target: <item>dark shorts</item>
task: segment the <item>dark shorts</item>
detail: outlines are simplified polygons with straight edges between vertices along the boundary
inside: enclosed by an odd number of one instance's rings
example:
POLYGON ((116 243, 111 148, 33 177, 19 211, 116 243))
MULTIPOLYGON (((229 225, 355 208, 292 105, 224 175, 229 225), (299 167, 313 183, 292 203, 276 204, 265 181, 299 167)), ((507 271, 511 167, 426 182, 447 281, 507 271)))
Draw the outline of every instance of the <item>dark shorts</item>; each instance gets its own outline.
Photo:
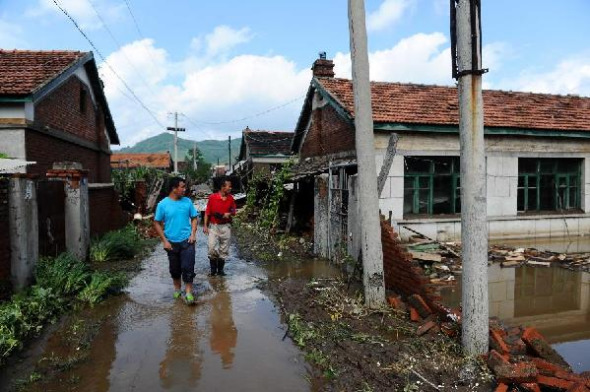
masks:
POLYGON ((172 246, 172 250, 167 250, 169 262, 169 270, 170 274, 173 279, 181 279, 186 283, 192 283, 195 276, 194 268, 195 264, 195 244, 189 244, 187 240, 180 242, 170 242, 172 246))

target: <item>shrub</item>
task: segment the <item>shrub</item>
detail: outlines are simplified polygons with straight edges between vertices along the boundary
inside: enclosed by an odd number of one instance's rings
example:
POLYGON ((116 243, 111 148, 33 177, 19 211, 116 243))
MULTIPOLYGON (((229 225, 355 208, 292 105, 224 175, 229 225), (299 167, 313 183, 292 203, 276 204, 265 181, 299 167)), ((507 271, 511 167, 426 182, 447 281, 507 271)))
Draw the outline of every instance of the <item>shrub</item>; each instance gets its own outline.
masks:
POLYGON ((99 239, 92 242, 90 249, 90 260, 96 262, 101 262, 113 260, 121 260, 133 258, 136 255, 142 250, 144 243, 136 232, 134 227, 130 225, 120 230, 109 232, 99 239))

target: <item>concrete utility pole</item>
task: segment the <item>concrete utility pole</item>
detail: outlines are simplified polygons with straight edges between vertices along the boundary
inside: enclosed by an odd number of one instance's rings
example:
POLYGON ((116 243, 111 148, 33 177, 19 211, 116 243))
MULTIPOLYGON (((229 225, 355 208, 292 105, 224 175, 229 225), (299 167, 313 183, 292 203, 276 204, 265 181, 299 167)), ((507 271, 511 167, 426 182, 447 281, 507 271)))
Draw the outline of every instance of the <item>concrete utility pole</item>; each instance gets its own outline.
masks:
POLYGON ((473 355, 483 354, 488 351, 489 321, 488 286, 488 258, 485 155, 483 119, 482 74, 487 71, 481 69, 481 49, 480 0, 451 0, 451 36, 456 24, 456 53, 456 61, 454 61, 453 76, 458 79, 458 86, 460 117, 461 201, 461 226, 463 271, 462 278, 462 343, 465 353, 473 355))
POLYGON ((197 144, 195 141, 193 149, 193 170, 196 171, 197 169, 197 160, 196 156, 197 150, 197 144))
POLYGON ((178 173, 178 169, 177 148, 177 132, 181 132, 185 131, 185 128, 178 128, 178 112, 175 112, 174 115, 175 119, 175 123, 174 127, 167 127, 167 130, 172 131, 174 131, 174 173, 178 173))
POLYGON ((368 54, 367 49, 367 36, 365 22, 365 11, 364 0, 348 0, 351 59, 354 97, 356 154, 358 167, 360 216, 361 230, 361 243, 363 267, 363 281, 366 306, 374 308, 381 306, 385 301, 385 295, 383 269, 383 259, 377 188, 377 182, 372 112, 368 54))
POLYGON ((232 162, 231 145, 231 136, 228 136, 228 145, 229 155, 229 159, 228 164, 230 173, 232 170, 232 162))

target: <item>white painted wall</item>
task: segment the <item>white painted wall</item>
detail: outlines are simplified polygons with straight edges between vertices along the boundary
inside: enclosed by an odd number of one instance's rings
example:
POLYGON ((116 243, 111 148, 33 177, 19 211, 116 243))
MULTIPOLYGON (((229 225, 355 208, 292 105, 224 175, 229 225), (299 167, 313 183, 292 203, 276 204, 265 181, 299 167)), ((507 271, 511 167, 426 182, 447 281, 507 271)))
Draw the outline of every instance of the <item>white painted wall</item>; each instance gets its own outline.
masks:
POLYGON ((3 103, 0 107, 0 118, 21 119, 26 118, 25 109, 25 103, 3 103))
POLYGON ((7 154, 10 158, 26 159, 25 142, 25 133, 24 129, 0 129, 0 152, 7 154))
MULTIPOLYGON (((590 158, 590 140, 557 139, 530 137, 487 136, 486 139, 487 199, 488 229, 490 238, 558 237, 590 234, 590 158), (582 173, 581 206, 584 214, 567 215, 517 216, 518 158, 583 158, 582 173)), ((400 227, 406 225, 432 238, 443 241, 461 240, 460 216, 449 219, 433 216, 427 219, 403 219, 404 156, 459 156, 459 135, 433 134, 400 134, 395 157, 384 189, 379 199, 379 207, 383 215, 388 217, 391 211, 392 220, 402 239, 407 240, 413 233, 400 227)), ((377 133, 375 139, 377 172, 379 173, 390 135, 377 133)))

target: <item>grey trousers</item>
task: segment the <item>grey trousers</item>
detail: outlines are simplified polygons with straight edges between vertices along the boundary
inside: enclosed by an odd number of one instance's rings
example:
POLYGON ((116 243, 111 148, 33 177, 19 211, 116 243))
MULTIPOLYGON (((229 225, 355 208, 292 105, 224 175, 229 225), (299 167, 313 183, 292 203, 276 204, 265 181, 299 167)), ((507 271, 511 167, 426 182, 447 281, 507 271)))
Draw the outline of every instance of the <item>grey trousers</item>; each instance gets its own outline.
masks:
POLYGON ((208 255, 210 259, 219 259, 224 260, 228 257, 230 241, 231 237, 231 224, 210 224, 209 228, 208 245, 208 255))

